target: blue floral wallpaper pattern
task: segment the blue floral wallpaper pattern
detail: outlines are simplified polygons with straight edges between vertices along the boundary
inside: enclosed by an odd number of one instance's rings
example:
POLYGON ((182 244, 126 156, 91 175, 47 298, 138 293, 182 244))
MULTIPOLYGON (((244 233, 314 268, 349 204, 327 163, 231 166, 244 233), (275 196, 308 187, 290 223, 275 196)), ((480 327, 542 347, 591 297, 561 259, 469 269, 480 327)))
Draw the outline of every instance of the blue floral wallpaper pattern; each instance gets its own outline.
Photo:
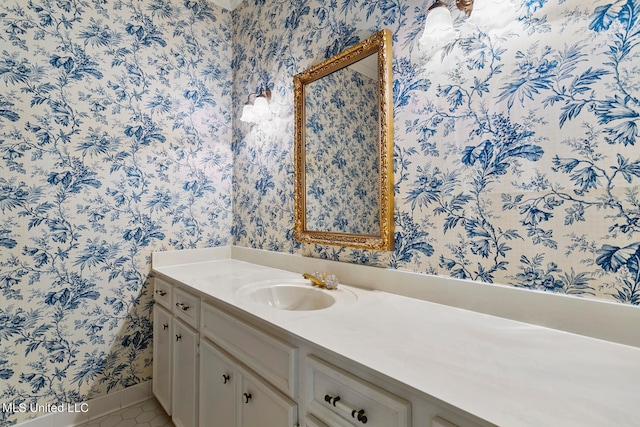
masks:
POLYGON ((307 229, 360 234, 377 235, 380 228, 378 199, 379 195, 378 140, 378 127, 377 78, 371 78, 351 67, 336 71, 307 85, 305 89, 305 100, 307 130, 305 134, 306 215, 307 229))
MULTIPOLYGON (((421 58, 416 46, 431 0, 245 0, 233 13, 201 0, 0 0, 0 305, 0 394, 2 401, 50 403, 82 401, 147 380, 151 372, 151 299, 146 285, 151 251, 231 244, 321 257, 634 304, 640 304, 639 186, 640 158, 638 154, 640 1, 634 0, 516 0, 518 20, 494 31, 472 26, 462 15, 455 18, 459 36, 431 59, 421 58), (390 28, 394 36, 395 250, 389 254, 327 246, 302 245, 293 241, 293 76, 381 29, 390 28), (265 84, 273 89, 274 120, 254 126, 236 120, 247 95, 265 84)), ((11 425, 31 415, 1 413, 0 424, 11 425)))
MULTIPOLYGON (((153 250, 203 247, 230 244, 232 160, 231 143, 231 13, 204 1, 152 0, 85 1, 75 0, 0 0, 0 367, 0 402, 17 404, 79 402, 150 379, 152 358, 151 296, 147 284, 150 256, 153 250)), ((0 425, 11 425, 37 414, 1 412, 0 425)))
POLYGON ((431 1, 399 0, 299 0, 290 2, 246 1, 233 12, 235 42, 232 65, 237 98, 263 83, 273 87, 281 105, 289 106, 292 98, 292 76, 385 27, 393 32, 395 179, 395 250, 390 254, 328 246, 302 245, 293 241, 292 154, 293 120, 290 109, 271 123, 234 129, 234 242, 239 245, 460 278, 639 305, 640 301, 640 208, 639 101, 640 2, 636 0, 525 0, 515 1, 518 19, 503 28, 491 29, 474 26, 462 15, 455 15, 456 39, 430 58, 421 57, 417 44, 431 1))

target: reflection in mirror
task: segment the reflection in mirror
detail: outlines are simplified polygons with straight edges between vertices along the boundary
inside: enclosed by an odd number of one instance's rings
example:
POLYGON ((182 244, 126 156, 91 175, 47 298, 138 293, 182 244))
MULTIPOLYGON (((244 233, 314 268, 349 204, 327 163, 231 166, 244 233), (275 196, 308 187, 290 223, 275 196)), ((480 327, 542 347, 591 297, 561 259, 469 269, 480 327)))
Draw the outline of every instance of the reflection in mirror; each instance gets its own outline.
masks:
POLYGON ((379 194, 377 145, 378 113, 376 56, 371 55, 357 63, 334 72, 307 85, 305 89, 305 104, 306 118, 305 122, 306 144, 305 168, 306 178, 306 221, 308 230, 373 235, 379 233, 379 194), (373 58, 373 69, 356 66, 373 58))
POLYGON ((384 30, 355 46, 294 77, 295 100, 296 210, 295 239, 305 242, 335 244, 370 249, 393 249, 393 233, 392 121, 390 107, 391 85, 391 72, 390 31, 384 30))

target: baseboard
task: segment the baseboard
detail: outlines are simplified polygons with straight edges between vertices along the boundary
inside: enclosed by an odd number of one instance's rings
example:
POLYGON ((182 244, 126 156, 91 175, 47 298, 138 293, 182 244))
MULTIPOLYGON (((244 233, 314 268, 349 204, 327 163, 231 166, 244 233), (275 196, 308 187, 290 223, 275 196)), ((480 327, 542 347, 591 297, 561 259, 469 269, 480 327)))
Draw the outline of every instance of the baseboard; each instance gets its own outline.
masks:
POLYGON ((104 415, 135 404, 148 399, 152 397, 152 381, 147 381, 88 401, 75 404, 65 404, 48 407, 39 408, 38 412, 45 414, 18 424, 16 427, 71 427, 79 425, 100 417, 104 415))

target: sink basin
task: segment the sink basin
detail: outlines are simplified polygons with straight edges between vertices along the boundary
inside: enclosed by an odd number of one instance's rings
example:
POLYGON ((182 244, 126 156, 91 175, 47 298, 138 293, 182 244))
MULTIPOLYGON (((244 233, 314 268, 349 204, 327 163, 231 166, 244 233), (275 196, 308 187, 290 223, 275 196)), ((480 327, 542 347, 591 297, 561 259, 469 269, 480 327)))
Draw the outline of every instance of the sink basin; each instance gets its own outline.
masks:
POLYGON ((335 303, 335 298, 319 289, 315 289, 308 285, 304 287, 300 285, 282 284, 268 286, 256 288, 247 292, 247 296, 254 302, 273 307, 278 309, 295 311, 308 310, 317 310, 327 308, 331 306, 335 303))
POLYGON ((240 297, 245 298, 254 303, 270 307, 281 310, 294 311, 306 311, 326 309, 334 305, 337 301, 346 299, 355 301, 355 295, 348 291, 340 289, 330 291, 312 287, 308 281, 276 281, 253 285, 241 289, 238 293, 240 297))

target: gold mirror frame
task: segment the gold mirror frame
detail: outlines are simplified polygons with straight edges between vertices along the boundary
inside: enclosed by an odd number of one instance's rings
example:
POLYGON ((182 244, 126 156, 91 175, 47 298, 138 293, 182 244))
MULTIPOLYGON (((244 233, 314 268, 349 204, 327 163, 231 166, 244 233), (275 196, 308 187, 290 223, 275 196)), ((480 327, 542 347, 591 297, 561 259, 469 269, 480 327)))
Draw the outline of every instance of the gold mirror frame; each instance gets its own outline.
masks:
POLYGON ((337 55, 301 73, 294 76, 294 109, 295 121, 294 136, 295 214, 294 239, 301 242, 321 244, 338 245, 371 250, 392 250, 394 242, 393 227, 394 222, 393 215, 394 204, 393 199, 393 132, 391 31, 384 29, 337 55), (367 57, 377 53, 378 89, 378 146, 379 168, 379 217, 380 233, 375 235, 355 234, 326 231, 308 230, 306 218, 305 146, 305 125, 306 121, 305 108, 305 86, 334 72, 367 57))

